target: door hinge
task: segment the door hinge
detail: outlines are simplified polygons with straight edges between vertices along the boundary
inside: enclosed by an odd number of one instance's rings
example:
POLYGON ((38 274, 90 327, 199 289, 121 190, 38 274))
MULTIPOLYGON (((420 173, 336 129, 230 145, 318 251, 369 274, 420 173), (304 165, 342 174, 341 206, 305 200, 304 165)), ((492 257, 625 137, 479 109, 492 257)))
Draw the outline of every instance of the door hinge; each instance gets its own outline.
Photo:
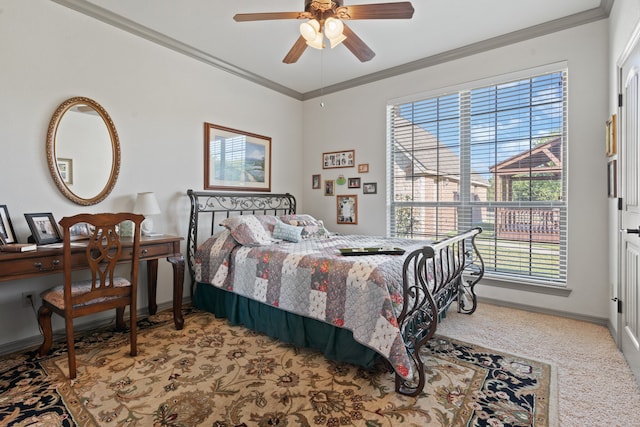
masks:
POLYGON ((620 198, 618 198, 618 210, 621 211, 623 210, 623 200, 620 196, 620 198))
POLYGON ((620 94, 618 94, 618 107, 622 107, 623 105, 623 96, 620 92, 620 94))

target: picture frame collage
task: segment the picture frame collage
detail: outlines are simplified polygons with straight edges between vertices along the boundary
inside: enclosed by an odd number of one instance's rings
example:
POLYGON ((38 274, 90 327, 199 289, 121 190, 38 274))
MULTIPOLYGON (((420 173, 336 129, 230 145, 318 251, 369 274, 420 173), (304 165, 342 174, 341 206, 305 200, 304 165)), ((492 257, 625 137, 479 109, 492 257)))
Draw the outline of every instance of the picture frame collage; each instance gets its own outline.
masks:
MULTIPOLYGON (((345 177, 342 173, 335 179, 325 179, 323 182, 321 174, 312 174, 311 179, 311 188, 315 190, 323 189, 323 195, 330 197, 336 196, 336 220, 337 224, 357 224, 358 218, 358 198, 357 194, 337 194, 337 188, 346 184, 346 188, 350 190, 358 189, 362 189, 362 194, 366 195, 377 194, 377 182, 363 182, 363 178, 359 176, 345 177)), ((322 153, 322 170, 328 170, 346 168, 356 168, 358 174, 362 174, 369 173, 369 163, 363 163, 357 164, 355 158, 355 150, 344 150, 322 153)))

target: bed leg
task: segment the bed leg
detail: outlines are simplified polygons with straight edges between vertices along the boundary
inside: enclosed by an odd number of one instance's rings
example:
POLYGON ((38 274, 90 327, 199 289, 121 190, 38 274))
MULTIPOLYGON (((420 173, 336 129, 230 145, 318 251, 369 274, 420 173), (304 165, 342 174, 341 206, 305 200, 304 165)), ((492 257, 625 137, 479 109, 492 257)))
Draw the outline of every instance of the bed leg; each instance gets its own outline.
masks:
POLYGON ((395 376, 395 389, 398 393, 412 397, 414 397, 422 393, 426 380, 425 376, 424 365, 420 357, 414 357, 415 365, 417 372, 418 380, 416 383, 406 380, 396 373, 395 376))

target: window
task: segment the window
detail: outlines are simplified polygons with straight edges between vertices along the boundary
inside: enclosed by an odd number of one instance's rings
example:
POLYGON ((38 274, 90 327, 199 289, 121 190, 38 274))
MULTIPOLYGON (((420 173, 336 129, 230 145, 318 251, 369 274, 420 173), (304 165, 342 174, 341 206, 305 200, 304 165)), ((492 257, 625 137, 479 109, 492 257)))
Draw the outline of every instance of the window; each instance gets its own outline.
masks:
POLYGON ((488 277, 504 277, 514 281, 539 282, 566 285, 566 160, 567 70, 552 70, 521 78, 506 79, 502 83, 465 88, 433 97, 388 105, 388 224, 390 236, 424 239, 440 239, 461 230, 480 225, 484 229, 477 242, 488 277))

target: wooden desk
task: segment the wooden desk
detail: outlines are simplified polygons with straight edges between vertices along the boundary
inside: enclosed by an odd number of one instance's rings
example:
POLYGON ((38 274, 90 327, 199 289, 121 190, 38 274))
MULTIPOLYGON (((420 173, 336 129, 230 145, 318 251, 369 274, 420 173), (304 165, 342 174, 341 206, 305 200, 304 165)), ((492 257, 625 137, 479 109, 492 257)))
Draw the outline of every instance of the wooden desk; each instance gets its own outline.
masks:
MULTIPOLYGON (((140 244, 141 251, 140 260, 147 262, 148 307, 151 315, 155 314, 157 310, 156 297, 158 262, 159 258, 166 258, 173 266, 173 315, 176 329, 182 329, 184 324, 182 313, 182 300, 184 276, 184 259, 180 249, 181 237, 168 235, 154 237, 142 236, 140 244)), ((63 262, 62 247, 41 247, 34 251, 20 253, 0 252, 0 281, 16 280, 49 275, 63 273, 63 262)), ((72 269, 79 270, 87 268, 87 262, 82 245, 82 241, 78 241, 78 246, 72 248, 72 269)), ((131 239, 122 238, 125 247, 131 247, 133 243, 131 239)))

